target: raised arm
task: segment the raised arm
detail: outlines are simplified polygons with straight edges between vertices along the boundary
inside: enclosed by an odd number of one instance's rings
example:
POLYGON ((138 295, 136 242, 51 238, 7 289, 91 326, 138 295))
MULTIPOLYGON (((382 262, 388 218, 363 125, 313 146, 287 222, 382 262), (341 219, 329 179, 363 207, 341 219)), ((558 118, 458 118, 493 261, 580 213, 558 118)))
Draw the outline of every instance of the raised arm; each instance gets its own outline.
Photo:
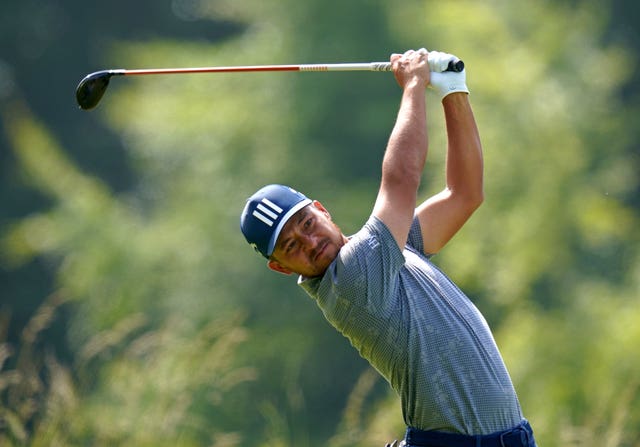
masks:
POLYGON ((444 97, 442 102, 445 116, 448 142, 446 164, 446 188, 440 193, 428 199, 417 208, 416 212, 420 222, 424 243, 424 252, 431 254, 436 253, 451 239, 483 201, 483 159, 480 138, 467 93, 453 93, 444 97))
POLYGON ((393 235, 400 248, 404 247, 414 215, 418 189, 428 150, 428 141, 426 121, 425 89, 430 79, 426 50, 422 49, 417 51, 410 50, 402 55, 395 54, 390 57, 397 83, 403 88, 403 94, 395 125, 390 136, 382 163, 382 176, 380 188, 373 211, 374 215, 384 222, 393 235))

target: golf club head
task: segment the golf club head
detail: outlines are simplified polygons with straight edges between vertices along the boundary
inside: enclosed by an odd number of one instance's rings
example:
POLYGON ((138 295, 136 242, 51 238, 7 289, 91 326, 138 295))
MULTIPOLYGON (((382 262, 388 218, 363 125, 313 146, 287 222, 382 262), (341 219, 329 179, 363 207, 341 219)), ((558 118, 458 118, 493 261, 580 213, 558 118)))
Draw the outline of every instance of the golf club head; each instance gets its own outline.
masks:
POLYGON ((76 91, 76 99, 79 106, 84 110, 88 110, 96 107, 108 87, 111 76, 124 74, 124 70, 106 70, 92 73, 86 76, 78 85, 76 91))

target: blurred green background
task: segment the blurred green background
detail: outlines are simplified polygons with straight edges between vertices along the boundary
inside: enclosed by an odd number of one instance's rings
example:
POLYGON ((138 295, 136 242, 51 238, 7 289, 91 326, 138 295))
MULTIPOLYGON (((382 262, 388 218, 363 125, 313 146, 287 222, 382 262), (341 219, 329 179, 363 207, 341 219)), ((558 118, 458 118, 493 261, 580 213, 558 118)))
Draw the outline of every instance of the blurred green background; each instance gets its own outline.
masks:
MULTIPOLYGON (((640 447, 640 189, 638 36, 640 6, 632 0, 573 1, 271 0, 73 1, 5 0, 0 7, 0 446, 169 446, 370 447, 404 435, 398 399, 339 334, 333 330, 292 278, 271 273, 238 232, 238 218, 246 197, 265 183, 286 182, 322 201, 347 234, 358 229, 373 207, 382 156, 399 104, 400 91, 389 73, 260 73, 115 78, 100 105, 90 113, 77 109, 73 93, 84 74, 106 68, 124 68, 386 61, 391 53, 422 46, 454 53, 466 61, 471 98, 485 148, 486 202, 436 260, 477 304, 490 322, 540 446, 640 447)), ((431 149, 422 189, 424 197, 442 188, 445 136, 440 103, 428 92, 431 149)))

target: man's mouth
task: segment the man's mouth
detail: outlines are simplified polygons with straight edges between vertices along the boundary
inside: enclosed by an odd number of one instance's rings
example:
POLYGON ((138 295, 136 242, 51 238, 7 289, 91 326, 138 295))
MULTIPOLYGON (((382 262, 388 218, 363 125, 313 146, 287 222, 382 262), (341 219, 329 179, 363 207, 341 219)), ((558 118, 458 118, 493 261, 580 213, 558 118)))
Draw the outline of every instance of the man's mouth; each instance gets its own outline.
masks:
POLYGON ((324 240, 319 243, 317 248, 316 248, 314 257, 314 261, 317 261, 318 259, 324 252, 329 243, 329 241, 328 240, 324 240))

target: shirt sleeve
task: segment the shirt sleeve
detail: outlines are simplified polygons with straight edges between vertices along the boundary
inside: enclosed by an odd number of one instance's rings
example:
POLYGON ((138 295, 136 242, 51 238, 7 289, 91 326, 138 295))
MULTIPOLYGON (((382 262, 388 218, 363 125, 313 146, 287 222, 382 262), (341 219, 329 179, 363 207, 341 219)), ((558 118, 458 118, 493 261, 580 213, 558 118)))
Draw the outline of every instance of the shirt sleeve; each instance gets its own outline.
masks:
POLYGON ((419 220, 417 216, 415 216, 412 223, 408 236, 407 245, 413 248, 421 254, 424 250, 424 244, 420 225, 419 220))
POLYGON ((350 242, 345 245, 346 250, 341 250, 336 267, 339 271, 339 292, 355 304, 364 307, 382 308, 388 303, 384 302, 392 295, 397 284, 398 274, 400 269, 404 263, 404 257, 393 236, 385 224, 373 215, 362 229, 350 242))
POLYGON ((419 220, 417 216, 415 216, 411 227, 408 235, 407 246, 412 248, 418 253, 424 256, 428 259, 432 259, 433 254, 429 253, 425 253, 424 246, 424 241, 422 232, 419 220))

